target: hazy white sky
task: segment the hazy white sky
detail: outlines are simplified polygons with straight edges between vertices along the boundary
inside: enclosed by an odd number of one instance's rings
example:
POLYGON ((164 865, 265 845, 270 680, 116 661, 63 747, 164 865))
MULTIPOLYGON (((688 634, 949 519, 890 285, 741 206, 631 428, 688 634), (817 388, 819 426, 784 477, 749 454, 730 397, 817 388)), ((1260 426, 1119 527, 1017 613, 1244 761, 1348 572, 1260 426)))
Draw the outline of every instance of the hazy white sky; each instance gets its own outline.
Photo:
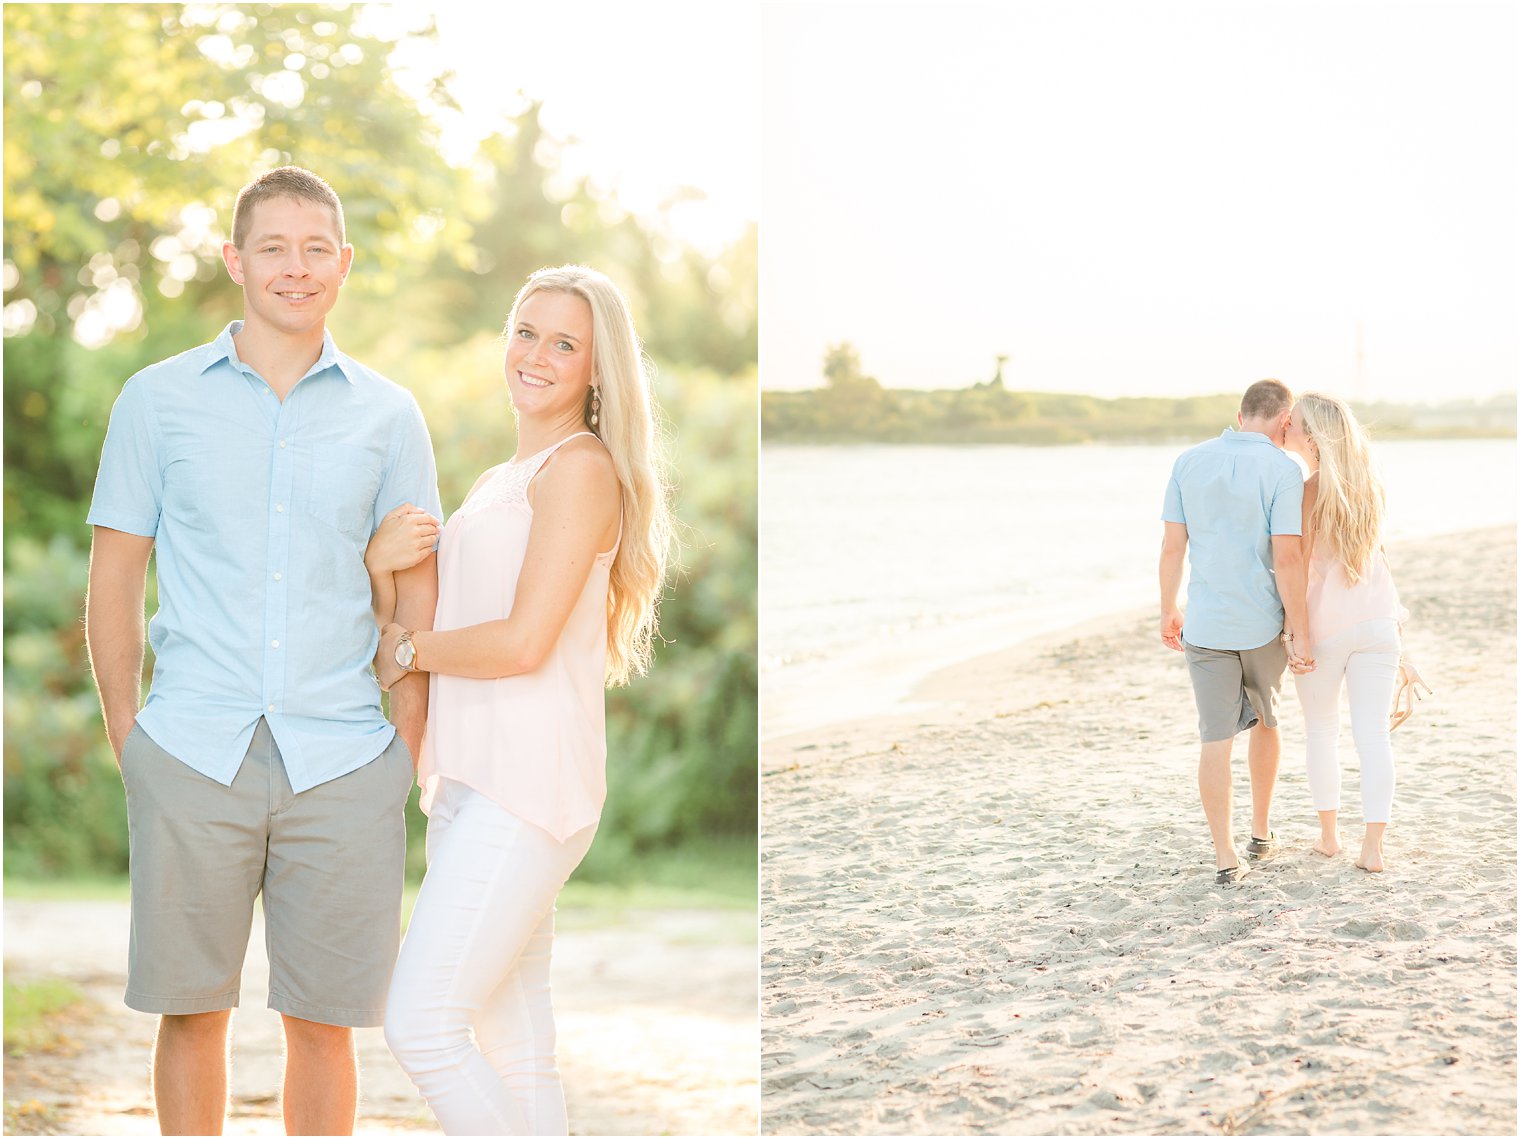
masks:
POLYGON ((1197 0, 1193 2, 1026 1, 998 5, 767 3, 763 11, 762 383, 774 387, 814 386, 826 344, 849 339, 859 348, 865 370, 890 387, 962 386, 991 375, 997 353, 1010 354, 1006 380, 1014 388, 1122 395, 1230 392, 1266 375, 1355 398, 1436 399, 1514 391, 1519 363, 1517 274, 1517 5, 1456 0, 1197 0), (1355 387, 1357 323, 1363 327, 1365 391, 1355 387))
POLYGON ((369 17, 382 27, 392 20, 411 26, 431 12, 436 18, 439 34, 438 54, 416 62, 434 65, 440 59, 457 74, 452 87, 465 115, 449 123, 445 141, 459 154, 471 154, 475 143, 522 106, 522 96, 543 100, 542 122, 558 138, 576 140, 563 156, 567 173, 593 175, 615 187, 619 201, 635 213, 649 213, 681 187, 701 189, 707 200, 679 207, 673 217, 681 235, 711 249, 730 240, 760 214, 759 6, 753 3, 719 4, 679 0, 528 2, 521 0, 435 0, 376 6, 369 17))

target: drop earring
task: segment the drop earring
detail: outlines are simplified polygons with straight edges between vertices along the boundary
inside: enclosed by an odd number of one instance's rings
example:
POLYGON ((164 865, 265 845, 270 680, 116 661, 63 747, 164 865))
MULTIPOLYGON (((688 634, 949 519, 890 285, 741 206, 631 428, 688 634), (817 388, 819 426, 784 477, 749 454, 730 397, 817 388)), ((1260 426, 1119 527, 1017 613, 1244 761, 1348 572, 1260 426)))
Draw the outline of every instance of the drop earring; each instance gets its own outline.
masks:
POLYGON ((599 419, 600 400, 598 391, 594 386, 591 390, 590 424, 593 428, 597 426, 599 419))

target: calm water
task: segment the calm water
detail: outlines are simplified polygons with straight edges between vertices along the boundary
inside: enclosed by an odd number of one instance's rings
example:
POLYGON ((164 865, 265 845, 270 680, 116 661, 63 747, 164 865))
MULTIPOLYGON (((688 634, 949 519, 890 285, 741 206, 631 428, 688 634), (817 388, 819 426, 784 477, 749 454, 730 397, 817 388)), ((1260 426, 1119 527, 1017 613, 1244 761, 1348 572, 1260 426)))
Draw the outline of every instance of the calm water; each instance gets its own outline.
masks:
MULTIPOLYGON (((1105 614, 1155 605, 1162 491, 1180 445, 1058 447, 766 446, 762 453, 762 682, 765 736, 885 711, 937 667, 1105 614)), ((1516 522, 1516 443, 1512 440, 1381 442, 1376 449, 1388 489, 1390 541, 1516 522)))

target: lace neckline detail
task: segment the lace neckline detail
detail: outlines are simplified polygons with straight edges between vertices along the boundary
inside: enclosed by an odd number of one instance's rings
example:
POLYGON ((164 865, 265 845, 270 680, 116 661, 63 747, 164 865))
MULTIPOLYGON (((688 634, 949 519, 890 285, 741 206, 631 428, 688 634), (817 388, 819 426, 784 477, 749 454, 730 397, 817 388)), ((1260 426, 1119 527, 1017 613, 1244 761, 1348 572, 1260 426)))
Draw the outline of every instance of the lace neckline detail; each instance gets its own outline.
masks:
POLYGON ((551 454, 569 440, 592 432, 576 432, 522 459, 510 459, 498 466, 488 480, 456 511, 456 515, 469 515, 496 505, 521 505, 530 509, 526 493, 528 486, 551 454))

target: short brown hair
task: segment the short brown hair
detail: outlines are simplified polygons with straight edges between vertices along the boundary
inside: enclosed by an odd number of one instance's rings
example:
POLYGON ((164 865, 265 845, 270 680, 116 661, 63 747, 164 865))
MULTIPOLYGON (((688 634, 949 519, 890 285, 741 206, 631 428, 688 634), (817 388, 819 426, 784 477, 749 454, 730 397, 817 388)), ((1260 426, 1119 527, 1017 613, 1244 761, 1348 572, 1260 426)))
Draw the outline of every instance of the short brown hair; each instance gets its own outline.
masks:
POLYGON ((329 207, 333 213, 340 245, 346 241, 342 206, 337 194, 328 183, 312 172, 296 166, 285 166, 271 170, 255 179, 239 192, 233 211, 232 240, 235 247, 241 249, 248 238, 256 205, 267 200, 284 197, 329 207))
POLYGON ((1277 379, 1264 379, 1251 384, 1242 397, 1239 413, 1243 419, 1254 419, 1269 418, 1287 411, 1293 403, 1293 396, 1287 385, 1277 379))

